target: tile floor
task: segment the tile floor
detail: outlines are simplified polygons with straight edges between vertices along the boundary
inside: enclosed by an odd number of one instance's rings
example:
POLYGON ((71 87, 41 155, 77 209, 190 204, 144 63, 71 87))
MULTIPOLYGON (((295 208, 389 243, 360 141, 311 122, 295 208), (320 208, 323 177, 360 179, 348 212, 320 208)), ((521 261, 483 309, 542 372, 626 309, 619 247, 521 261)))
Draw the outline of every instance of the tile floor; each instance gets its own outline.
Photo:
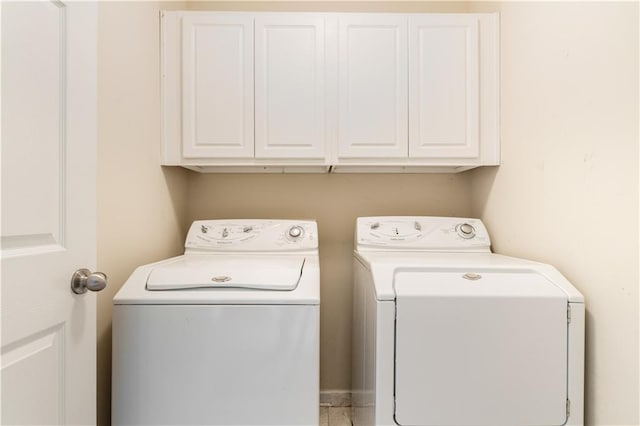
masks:
POLYGON ((351 415, 351 407, 328 407, 320 406, 320 426, 352 426, 351 415))

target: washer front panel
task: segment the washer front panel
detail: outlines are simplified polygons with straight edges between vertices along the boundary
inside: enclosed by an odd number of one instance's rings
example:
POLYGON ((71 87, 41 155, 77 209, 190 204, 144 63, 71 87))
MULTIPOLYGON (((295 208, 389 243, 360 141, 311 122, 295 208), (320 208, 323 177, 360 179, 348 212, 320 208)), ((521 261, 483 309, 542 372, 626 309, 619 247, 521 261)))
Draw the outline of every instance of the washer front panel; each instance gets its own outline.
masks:
POLYGON ((308 425, 317 424, 319 413, 319 306, 266 306, 247 305, 231 306, 115 305, 113 312, 113 425, 308 425))

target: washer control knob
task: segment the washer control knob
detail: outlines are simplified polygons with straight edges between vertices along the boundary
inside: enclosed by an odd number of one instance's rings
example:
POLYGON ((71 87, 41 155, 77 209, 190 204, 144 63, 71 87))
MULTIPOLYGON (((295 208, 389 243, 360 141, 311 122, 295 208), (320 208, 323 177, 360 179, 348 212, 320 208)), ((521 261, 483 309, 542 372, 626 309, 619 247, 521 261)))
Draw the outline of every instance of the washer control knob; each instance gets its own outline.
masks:
POLYGON ((288 236, 292 239, 297 239, 303 235, 304 231, 302 227, 298 225, 293 225, 295 226, 290 227, 288 231, 288 236))
POLYGON ((462 238, 469 239, 473 238, 475 235, 475 229, 471 224, 467 223, 462 223, 457 226, 457 232, 462 238))

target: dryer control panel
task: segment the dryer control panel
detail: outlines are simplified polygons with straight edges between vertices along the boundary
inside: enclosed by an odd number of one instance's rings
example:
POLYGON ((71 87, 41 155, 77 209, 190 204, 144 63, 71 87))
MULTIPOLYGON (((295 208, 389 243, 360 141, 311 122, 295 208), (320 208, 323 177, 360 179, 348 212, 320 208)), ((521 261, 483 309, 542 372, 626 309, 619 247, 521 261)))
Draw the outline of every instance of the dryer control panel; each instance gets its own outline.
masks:
POLYGON ((235 220, 205 220, 193 222, 187 236, 185 247, 187 252, 227 251, 232 252, 252 252, 313 251, 318 249, 317 226, 316 221, 241 219, 235 220))
POLYGON ((357 219, 356 230, 356 247, 360 250, 372 249, 377 250, 407 250, 430 251, 457 251, 490 252, 490 238, 484 225, 479 219, 450 217, 406 216, 387 216, 385 217, 361 217, 357 219))

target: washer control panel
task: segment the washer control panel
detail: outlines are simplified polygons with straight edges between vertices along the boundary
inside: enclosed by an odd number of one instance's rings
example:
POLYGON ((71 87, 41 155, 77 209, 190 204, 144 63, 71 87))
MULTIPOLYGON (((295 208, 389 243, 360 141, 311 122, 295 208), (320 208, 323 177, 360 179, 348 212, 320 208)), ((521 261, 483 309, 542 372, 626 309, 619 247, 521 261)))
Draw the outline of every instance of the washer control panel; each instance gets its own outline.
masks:
POLYGON ((301 239, 304 235, 304 229, 302 226, 298 225, 292 225, 288 230, 287 234, 288 238, 292 241, 297 241, 301 239))
POLYGON ((479 219, 448 217, 392 217, 362 217, 357 219, 356 232, 356 245, 358 249, 393 250, 448 251, 490 251, 490 239, 485 227, 479 219))
POLYGON ((231 251, 256 252, 317 250, 318 246, 317 231, 317 225, 315 221, 269 220, 239 219, 235 220, 205 220, 193 222, 188 233, 185 245, 186 251, 231 251))

